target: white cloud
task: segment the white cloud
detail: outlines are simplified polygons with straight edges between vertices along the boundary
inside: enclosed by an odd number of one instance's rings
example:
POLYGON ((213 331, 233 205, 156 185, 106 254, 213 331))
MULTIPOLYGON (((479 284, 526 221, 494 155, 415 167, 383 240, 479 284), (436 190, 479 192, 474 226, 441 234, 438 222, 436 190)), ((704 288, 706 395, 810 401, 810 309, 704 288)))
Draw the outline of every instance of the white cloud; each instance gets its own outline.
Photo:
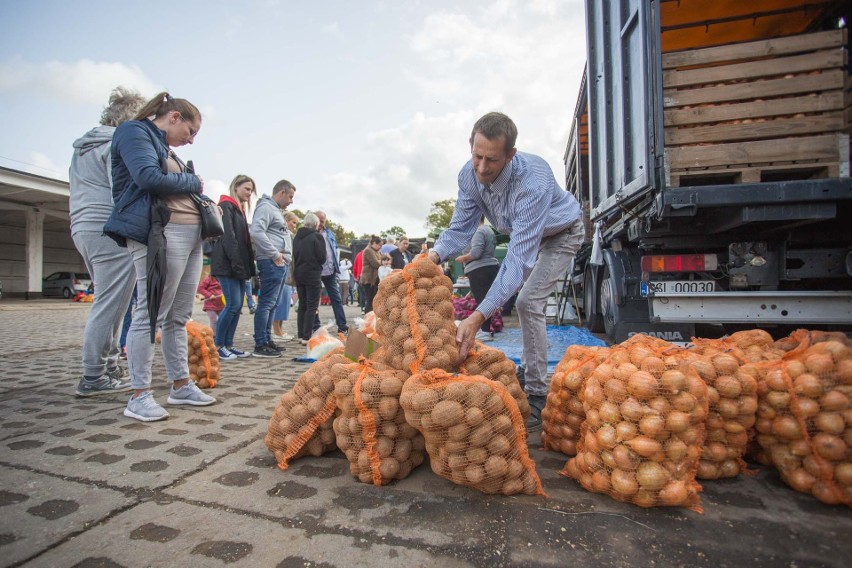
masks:
POLYGON ((108 97, 111 90, 120 85, 138 90, 145 96, 152 96, 161 89, 146 76, 138 66, 120 63, 96 62, 84 58, 74 63, 54 61, 34 64, 17 57, 10 60, 0 63, 0 93, 13 92, 22 92, 33 93, 48 98, 71 101, 77 103, 93 103, 102 104, 108 97))
POLYGON ((332 22, 325 25, 320 28, 323 33, 339 38, 344 37, 337 22, 332 22))

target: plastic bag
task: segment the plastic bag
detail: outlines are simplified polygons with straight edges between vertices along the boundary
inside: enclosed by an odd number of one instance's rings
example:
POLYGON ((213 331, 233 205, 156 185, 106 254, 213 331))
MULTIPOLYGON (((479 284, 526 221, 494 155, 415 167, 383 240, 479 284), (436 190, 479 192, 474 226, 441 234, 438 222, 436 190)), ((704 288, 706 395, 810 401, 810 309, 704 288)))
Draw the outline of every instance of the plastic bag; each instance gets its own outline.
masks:
POLYGON ((342 348, 344 345, 343 341, 332 335, 329 328, 333 325, 333 323, 316 330, 313 334, 307 345, 307 357, 318 360, 337 348, 342 348))

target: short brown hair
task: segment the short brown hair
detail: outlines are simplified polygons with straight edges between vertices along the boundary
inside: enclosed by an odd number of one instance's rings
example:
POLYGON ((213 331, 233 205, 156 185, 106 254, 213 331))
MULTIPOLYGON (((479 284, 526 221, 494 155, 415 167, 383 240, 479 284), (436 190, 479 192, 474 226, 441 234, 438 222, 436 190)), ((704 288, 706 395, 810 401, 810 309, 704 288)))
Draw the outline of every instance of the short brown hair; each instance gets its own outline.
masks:
POLYGON ((272 196, 282 191, 291 189, 295 192, 296 188, 292 183, 286 180, 281 180, 274 185, 272 192, 272 196))
POLYGON ((515 146, 517 138, 517 128, 513 121, 506 115, 498 112, 490 112, 478 119, 473 128, 470 139, 472 145, 476 132, 482 135, 489 140, 495 140, 505 135, 505 152, 507 153, 515 146))

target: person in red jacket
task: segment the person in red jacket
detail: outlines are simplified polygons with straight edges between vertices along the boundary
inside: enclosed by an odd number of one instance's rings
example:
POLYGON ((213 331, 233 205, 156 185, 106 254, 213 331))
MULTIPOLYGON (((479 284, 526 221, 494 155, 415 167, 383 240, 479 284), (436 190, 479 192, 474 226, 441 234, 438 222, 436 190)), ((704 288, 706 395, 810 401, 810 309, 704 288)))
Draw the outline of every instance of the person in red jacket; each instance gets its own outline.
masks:
POLYGON ((215 330, 218 320, 219 313, 224 309, 225 305, 223 301, 221 285, 214 276, 208 275, 202 280, 197 289, 197 292, 204 301, 203 308, 209 319, 211 329, 215 330))
POLYGON ((358 298, 358 302, 363 314, 365 306, 363 289, 359 281, 363 267, 363 249, 357 253, 353 262, 352 272, 354 280, 354 284, 357 285, 358 298))

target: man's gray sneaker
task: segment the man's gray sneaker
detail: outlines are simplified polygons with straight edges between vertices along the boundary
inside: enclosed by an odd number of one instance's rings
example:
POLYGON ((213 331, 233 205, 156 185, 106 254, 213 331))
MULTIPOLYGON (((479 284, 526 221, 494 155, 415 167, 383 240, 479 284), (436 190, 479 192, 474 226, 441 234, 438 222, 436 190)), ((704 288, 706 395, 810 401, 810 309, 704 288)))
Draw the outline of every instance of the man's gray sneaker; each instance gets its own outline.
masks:
POLYGON ((169 413, 157 403, 153 396, 152 391, 146 391, 141 394, 130 398, 124 411, 124 415, 145 422, 156 421, 165 419, 169 417, 169 413))
POLYGON ((187 384, 176 390, 172 384, 167 402, 173 405, 182 405, 205 406, 210 405, 216 402, 215 398, 204 393, 197 386, 194 381, 190 380, 187 384))
POLYGON ((126 369, 119 366, 115 367, 116 368, 106 370, 106 375, 111 379, 116 380, 120 380, 130 375, 129 374, 126 369))
POLYGON ((104 375, 93 381, 83 378, 79 381, 75 392, 77 397, 87 397, 110 394, 129 392, 132 388, 129 382, 123 382, 118 379, 114 379, 107 375, 104 375))
POLYGON ((540 431, 542 427, 541 412, 546 403, 546 396, 529 395, 527 396, 531 411, 526 423, 526 429, 528 433, 532 433, 540 431))

